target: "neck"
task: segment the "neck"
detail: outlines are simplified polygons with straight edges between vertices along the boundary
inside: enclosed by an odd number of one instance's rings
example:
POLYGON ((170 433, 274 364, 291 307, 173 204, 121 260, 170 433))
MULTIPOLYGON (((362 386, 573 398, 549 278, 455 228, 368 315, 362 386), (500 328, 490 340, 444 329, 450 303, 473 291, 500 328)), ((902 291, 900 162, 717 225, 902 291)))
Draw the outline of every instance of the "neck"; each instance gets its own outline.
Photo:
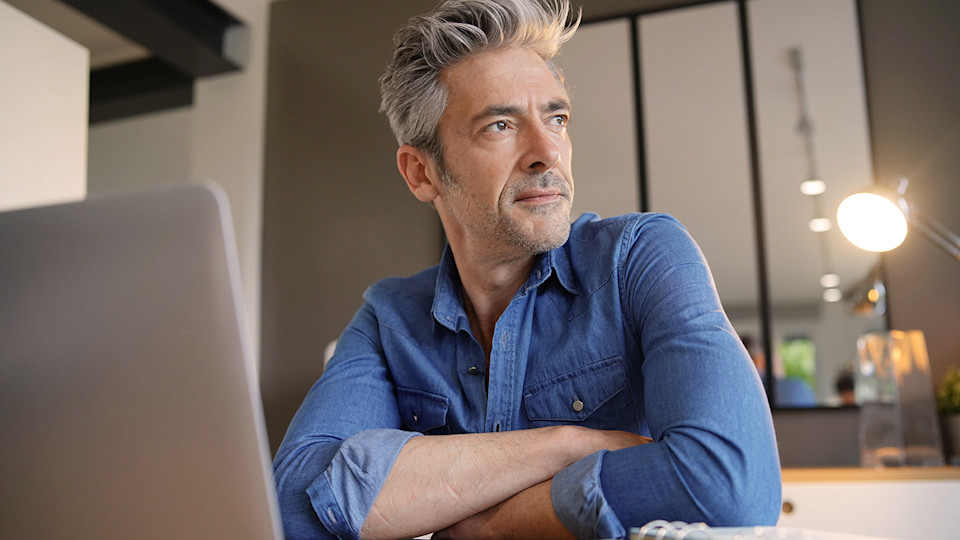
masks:
POLYGON ((534 255, 518 259, 494 263, 465 260, 461 259, 461 255, 455 252, 454 255, 461 281, 464 306, 474 335, 483 347, 488 363, 496 323, 509 304, 515 293, 527 280, 535 259, 534 255))

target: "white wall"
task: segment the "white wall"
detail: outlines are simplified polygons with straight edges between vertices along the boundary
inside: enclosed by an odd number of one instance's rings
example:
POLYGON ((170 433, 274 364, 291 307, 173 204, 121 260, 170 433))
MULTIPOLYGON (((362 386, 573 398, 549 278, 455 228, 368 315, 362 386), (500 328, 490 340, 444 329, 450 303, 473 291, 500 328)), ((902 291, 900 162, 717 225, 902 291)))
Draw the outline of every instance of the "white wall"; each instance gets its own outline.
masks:
POLYGON ((260 287, 266 58, 269 0, 215 0, 219 5, 245 23, 247 30, 228 38, 228 50, 243 61, 242 71, 200 79, 195 84, 194 104, 189 107, 97 124, 90 129, 89 181, 91 191, 118 188, 209 179, 218 182, 228 195, 234 220, 252 351, 259 355, 260 327, 260 287))
POLYGON ((0 211, 9 209, 83 199, 86 192, 86 165, 89 55, 86 49, 8 5, 0 1, 0 126, 0 211))

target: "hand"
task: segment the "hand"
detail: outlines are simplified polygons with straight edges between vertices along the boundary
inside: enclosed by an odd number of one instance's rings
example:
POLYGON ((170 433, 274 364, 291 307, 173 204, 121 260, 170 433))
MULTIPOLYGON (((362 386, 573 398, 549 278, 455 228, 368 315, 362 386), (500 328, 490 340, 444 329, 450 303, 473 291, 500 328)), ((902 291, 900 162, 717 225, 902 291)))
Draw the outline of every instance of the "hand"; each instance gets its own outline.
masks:
POLYGON ((586 445, 583 455, 587 455, 600 450, 606 450, 613 451, 652 442, 650 438, 625 431, 607 430, 601 430, 578 427, 566 426, 575 429, 574 433, 580 443, 586 445))
POLYGON ((624 448, 645 444, 653 442, 651 438, 624 431, 600 431, 601 435, 606 439, 608 445, 605 449, 612 450, 618 450, 624 448))

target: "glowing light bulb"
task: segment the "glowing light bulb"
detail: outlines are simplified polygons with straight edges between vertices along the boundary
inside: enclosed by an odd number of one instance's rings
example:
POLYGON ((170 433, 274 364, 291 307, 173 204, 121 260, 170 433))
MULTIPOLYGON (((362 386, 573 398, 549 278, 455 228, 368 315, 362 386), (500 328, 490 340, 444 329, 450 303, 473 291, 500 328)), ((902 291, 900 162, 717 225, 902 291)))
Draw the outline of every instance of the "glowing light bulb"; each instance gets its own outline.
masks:
POLYGON ((858 193, 845 198, 838 207, 837 222, 842 233, 856 246, 869 251, 881 252, 890 250, 900 245, 907 234, 907 223, 904 214, 896 204, 883 196, 871 193, 858 193))
POLYGON ((808 225, 809 229, 813 232, 824 232, 829 231, 832 227, 832 223, 830 219, 820 217, 822 218, 817 218, 811 219, 808 225))
POLYGON ((829 302, 839 302, 842 298, 842 293, 839 289, 833 288, 823 290, 823 294, 822 294, 824 301, 829 302))
POLYGON ((827 289, 837 287, 840 283, 840 276, 834 273, 829 273, 823 275, 820 280, 821 286, 827 289))
POLYGON ((800 191, 806 195, 816 195, 824 193, 826 189, 826 185, 824 181, 816 179, 803 181, 800 185, 800 191))

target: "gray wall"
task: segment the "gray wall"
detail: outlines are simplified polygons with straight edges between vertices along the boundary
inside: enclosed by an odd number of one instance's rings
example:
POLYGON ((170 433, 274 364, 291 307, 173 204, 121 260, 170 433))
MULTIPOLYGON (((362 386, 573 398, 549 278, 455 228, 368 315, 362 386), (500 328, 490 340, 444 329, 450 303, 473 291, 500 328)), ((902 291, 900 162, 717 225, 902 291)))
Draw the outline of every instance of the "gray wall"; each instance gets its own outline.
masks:
MULTIPOLYGON (((865 0, 863 14, 866 70, 877 175, 879 179, 894 179, 906 174, 911 180, 908 195, 927 217, 960 234, 960 72, 957 68, 960 63, 960 3, 953 0, 925 0, 921 2, 904 2, 897 0, 865 0)), ((918 234, 910 233, 902 246, 886 255, 892 327, 900 329, 918 328, 925 332, 934 378, 940 380, 949 365, 960 366, 960 264, 918 234)))
MULTIPOLYGON (((398 2, 318 2, 311 0, 287 0, 272 4, 264 213, 262 337, 263 393, 272 446, 276 446, 307 389, 321 373, 322 349, 340 332, 358 306, 363 288, 381 276, 409 274, 438 261, 441 233, 434 212, 414 201, 393 165, 396 145, 382 116, 378 115, 377 77, 389 59, 390 35, 408 16, 431 8, 434 0, 398 2)), ((863 0, 863 28, 868 96, 877 176, 881 179, 903 174, 911 176, 911 193, 928 215, 955 230, 960 230, 960 104, 954 96, 960 95, 960 34, 955 31, 960 5, 953 0, 927 0, 915 3, 898 0, 863 0)), ((886 258, 892 326, 901 329, 917 328, 925 331, 935 378, 960 361, 960 265, 912 234, 902 246, 886 258)), ((856 409, 776 412, 774 416, 784 466, 851 465, 857 464, 856 409)), ((596 0, 583 6, 587 17, 683 2, 664 0, 596 0)))
POLYGON ((342 2, 287 0, 272 4, 270 36, 265 164, 262 313, 262 390, 271 444, 275 449, 304 394, 321 373, 324 346, 337 337, 361 303, 361 294, 374 280, 391 275, 408 275, 439 261, 441 232, 435 211, 417 202, 407 189, 395 166, 396 143, 383 116, 378 114, 379 98, 377 79, 390 58, 392 33, 412 14, 432 8, 434 1, 384 2, 342 2))

